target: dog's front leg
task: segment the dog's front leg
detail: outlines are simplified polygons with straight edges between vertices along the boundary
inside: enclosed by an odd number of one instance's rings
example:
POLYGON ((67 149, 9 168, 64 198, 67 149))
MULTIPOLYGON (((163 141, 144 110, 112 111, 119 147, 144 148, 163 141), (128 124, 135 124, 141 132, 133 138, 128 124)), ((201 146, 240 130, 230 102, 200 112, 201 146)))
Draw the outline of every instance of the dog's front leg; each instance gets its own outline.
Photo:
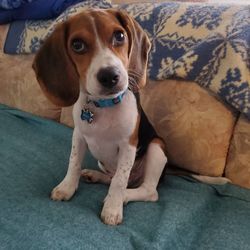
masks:
POLYGON ((78 188, 79 180, 81 173, 81 164, 87 148, 86 143, 84 139, 81 135, 77 128, 75 128, 73 133, 72 142, 71 154, 70 157, 69 164, 66 176, 60 184, 54 188, 51 194, 51 198, 54 200, 69 200, 73 195, 77 189, 78 188))
POLYGON ((126 188, 127 188, 129 178, 131 170, 135 160, 136 151, 136 147, 129 144, 129 142, 124 142, 119 145, 118 164, 116 172, 112 179, 108 193, 104 201, 104 204, 101 215, 101 218, 105 224, 114 225, 120 224, 122 222, 123 214, 123 202, 126 188))

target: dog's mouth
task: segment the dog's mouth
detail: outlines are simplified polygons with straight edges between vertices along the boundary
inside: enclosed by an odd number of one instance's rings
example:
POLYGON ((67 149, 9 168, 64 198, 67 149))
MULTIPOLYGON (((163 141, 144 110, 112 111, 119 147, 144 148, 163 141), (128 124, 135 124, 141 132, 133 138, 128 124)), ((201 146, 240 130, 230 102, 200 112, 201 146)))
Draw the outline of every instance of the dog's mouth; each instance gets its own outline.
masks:
POLYGON ((109 96, 118 94, 124 90, 121 88, 117 88, 113 90, 112 90, 105 91, 107 92, 103 94, 109 96))
POLYGON ((123 84, 125 83, 120 84, 120 83, 112 88, 102 88, 100 91, 100 95, 105 98, 108 98, 115 97, 126 90, 128 88, 128 84, 123 84))
POLYGON ((95 93, 91 93, 87 91, 86 90, 86 94, 93 99, 104 99, 115 98, 127 90, 127 87, 122 87, 124 88, 120 87, 121 88, 115 87, 117 88, 109 89, 102 89, 99 93, 93 94, 95 93))

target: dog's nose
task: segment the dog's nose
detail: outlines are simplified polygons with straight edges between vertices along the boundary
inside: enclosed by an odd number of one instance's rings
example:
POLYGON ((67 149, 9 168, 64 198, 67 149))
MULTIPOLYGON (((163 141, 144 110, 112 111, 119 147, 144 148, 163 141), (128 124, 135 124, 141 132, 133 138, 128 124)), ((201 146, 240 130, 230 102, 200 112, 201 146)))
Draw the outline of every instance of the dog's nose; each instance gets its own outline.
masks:
POLYGON ((98 81, 105 87, 108 88, 113 88, 118 83, 120 78, 119 74, 119 70, 117 68, 113 67, 105 67, 107 68, 102 68, 98 71, 97 76, 98 81))

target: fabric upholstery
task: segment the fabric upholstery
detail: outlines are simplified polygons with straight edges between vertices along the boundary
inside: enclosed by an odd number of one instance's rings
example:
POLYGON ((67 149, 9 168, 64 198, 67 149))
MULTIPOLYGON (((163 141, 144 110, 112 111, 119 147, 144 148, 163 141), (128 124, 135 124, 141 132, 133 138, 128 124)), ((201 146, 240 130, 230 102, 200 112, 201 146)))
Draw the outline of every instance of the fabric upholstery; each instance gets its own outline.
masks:
POLYGON ((37 0, 0 0, 0 24, 8 23, 17 20, 34 20, 49 19, 54 18, 58 16, 66 9, 70 6, 85 0, 49 0, 51 1, 37 0))
POLYGON ((221 176, 224 171, 231 135, 232 135, 235 121, 235 115, 225 106, 206 91, 194 83, 190 83, 179 81, 169 80, 165 82, 150 83, 142 92, 141 99, 142 106, 150 121, 156 130, 159 136, 163 138, 166 144, 167 150, 167 155, 171 163, 183 168, 203 175, 216 176, 221 176))
POLYGON ((136 19, 148 34, 152 43, 152 47, 149 59, 149 70, 148 74, 151 79, 158 80, 162 80, 170 78, 181 78, 187 80, 193 81, 210 90, 230 105, 243 113, 250 119, 250 63, 249 59, 250 29, 250 13, 249 9, 250 5, 246 6, 241 6, 203 3, 199 4, 189 3, 168 2, 154 5, 149 3, 125 4, 118 7, 124 9, 136 19))
POLYGON ((8 105, 41 116, 59 121, 61 109, 50 103, 44 95, 39 86, 36 79, 32 66, 34 55, 8 55, 3 53, 3 46, 6 36, 8 28, 8 25, 0 25, 0 72, 1 76, 0 83, 0 103, 8 105))
POLYGON ((75 5, 73 5, 68 8, 60 15, 56 19, 42 20, 29 20, 13 22, 10 27, 6 41, 4 49, 5 53, 12 54, 20 54, 33 53, 37 51, 40 47, 43 41, 52 33, 55 28, 57 24, 67 20, 70 17, 79 13, 87 8, 100 8, 102 9, 107 8, 111 8, 112 6, 109 1, 105 0, 89 0, 87 1, 83 1, 75 5))
MULTIPOLYGON (((149 56, 148 75, 150 79, 161 80, 176 77, 197 82, 200 85, 209 89, 234 108, 243 113, 250 119, 250 65, 249 60, 250 28, 250 15, 249 6, 241 5, 236 6, 234 5, 199 3, 164 2, 166 3, 148 3, 126 4, 116 6, 120 9, 125 10, 139 22, 142 27, 147 33, 152 43, 152 48, 149 56)), ((86 6, 83 2, 68 9, 59 17, 55 20, 43 21, 38 22, 30 21, 22 23, 13 23, 10 28, 5 48, 6 53, 35 53, 39 48, 41 43, 54 29, 57 23, 67 19, 72 15, 80 12, 86 6)), ((107 8, 112 6, 106 3, 93 1, 92 6, 107 8)))
POLYGON ((34 72, 31 67, 33 59, 33 55, 26 56, 22 55, 16 56, 12 56, 4 54, 0 51, 0 70, 1 74, 0 87, 0 102, 7 105, 21 109, 28 112, 59 121, 61 109, 49 102, 42 92, 36 80, 34 72))
POLYGON ((72 114, 73 110, 73 106, 69 107, 63 107, 62 110, 60 120, 61 123, 66 125, 70 127, 74 127, 73 117, 72 114))
POLYGON ((227 164, 225 170, 225 175, 230 179, 236 184, 245 187, 250 188, 250 122, 242 115, 237 122, 234 131, 228 155, 227 164))
MULTIPOLYGON (((61 181, 66 172, 71 144, 72 129, 57 123, 39 118, 4 106, 0 106, 0 203, 0 249, 16 249, 118 249, 122 250, 143 249, 147 250, 158 249, 182 249, 189 250, 208 249, 219 250, 248 249, 250 244, 249 230, 250 222, 250 191, 229 184, 224 186, 208 185, 202 184, 186 178, 169 176, 164 178, 159 187, 159 201, 155 203, 139 202, 130 203, 124 207, 124 221, 122 225, 115 227, 104 225, 100 220, 100 214, 104 198, 108 190, 107 186, 96 184, 86 184, 81 181, 78 192, 70 202, 55 202, 50 200, 49 195, 53 187, 61 181)), ((84 165, 96 169, 96 163, 89 155, 84 165)))

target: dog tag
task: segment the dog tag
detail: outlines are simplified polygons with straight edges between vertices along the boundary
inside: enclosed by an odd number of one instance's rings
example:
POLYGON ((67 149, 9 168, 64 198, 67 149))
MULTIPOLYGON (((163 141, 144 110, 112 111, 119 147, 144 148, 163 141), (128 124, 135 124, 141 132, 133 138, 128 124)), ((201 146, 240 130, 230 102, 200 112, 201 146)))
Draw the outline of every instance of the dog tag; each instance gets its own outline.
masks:
POLYGON ((81 115, 81 119, 84 120, 85 120, 89 123, 92 123, 93 121, 94 114, 88 109, 84 108, 82 111, 81 115))

